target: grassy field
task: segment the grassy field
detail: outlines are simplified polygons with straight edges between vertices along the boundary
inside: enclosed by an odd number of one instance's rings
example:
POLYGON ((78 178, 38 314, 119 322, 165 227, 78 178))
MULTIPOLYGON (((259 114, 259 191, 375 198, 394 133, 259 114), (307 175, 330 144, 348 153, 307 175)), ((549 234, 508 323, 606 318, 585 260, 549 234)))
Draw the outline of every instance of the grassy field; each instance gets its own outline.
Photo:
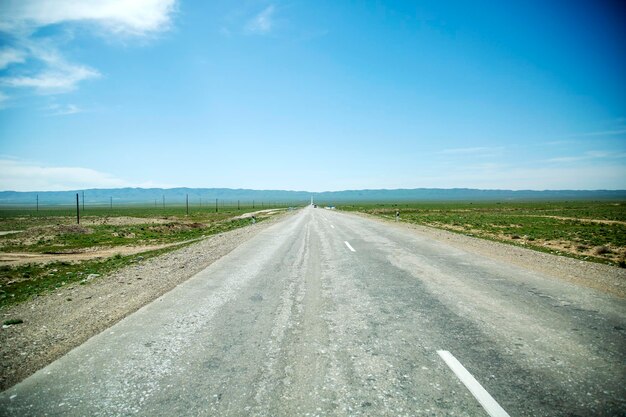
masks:
POLYGON ((363 212, 391 219, 395 218, 396 211, 400 212, 400 221, 434 227, 464 234, 518 245, 534 249, 582 259, 618 265, 622 267, 626 267, 626 201, 595 202, 591 201, 577 201, 575 202, 520 202, 412 203, 392 204, 388 203, 368 204, 350 204, 337 207, 343 210, 363 212))
MULTIPOLYGON (((88 207, 80 211, 82 223, 89 222, 95 219, 103 219, 128 217, 150 219, 154 218, 188 220, 200 222, 226 219, 249 212, 261 210, 260 206, 256 208, 246 207, 239 210, 235 207, 219 208, 219 212, 215 212, 215 208, 210 206, 206 208, 190 208, 187 216, 185 206, 172 206, 164 208, 159 207, 143 206, 116 207, 112 209, 108 207, 88 207)), ((43 208, 37 211, 32 208, 12 208, 0 207, 0 231, 15 230, 22 230, 36 226, 46 226, 52 224, 76 224, 76 216, 75 207, 51 207, 43 208)))
POLYGON ((28 252, 50 254, 56 254, 75 253, 87 248, 147 245, 155 245, 190 240, 244 226, 250 223, 249 219, 218 220, 214 219, 201 221, 184 221, 169 219, 165 223, 111 224, 99 224, 75 225, 59 224, 43 226, 35 226, 19 233, 0 236, 0 247, 3 252, 28 252))
MULTIPOLYGON (((179 248, 183 245, 204 237, 249 225, 252 219, 241 216, 257 210, 250 208, 239 210, 235 208, 220 209, 217 214, 213 208, 202 210, 194 209, 187 216, 185 207, 172 207, 164 209, 151 207, 121 207, 113 210, 106 208, 89 208, 83 212, 80 224, 76 224, 76 214, 67 209, 27 210, 0 210, 0 309, 62 286, 76 283, 83 285, 126 265, 179 248)), ((257 222, 268 218, 268 212, 256 215, 257 222)))

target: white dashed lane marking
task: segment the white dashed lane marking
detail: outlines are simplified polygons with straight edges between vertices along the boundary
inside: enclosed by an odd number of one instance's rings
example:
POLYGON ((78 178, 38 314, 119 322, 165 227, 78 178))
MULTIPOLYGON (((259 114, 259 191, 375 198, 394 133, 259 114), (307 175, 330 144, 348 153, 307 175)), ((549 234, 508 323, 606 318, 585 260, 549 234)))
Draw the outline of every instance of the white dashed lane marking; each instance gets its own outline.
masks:
POLYGON ((491 417, 510 417, 509 415, 465 368, 450 352, 442 350, 436 351, 439 355, 460 380, 463 383, 491 417))

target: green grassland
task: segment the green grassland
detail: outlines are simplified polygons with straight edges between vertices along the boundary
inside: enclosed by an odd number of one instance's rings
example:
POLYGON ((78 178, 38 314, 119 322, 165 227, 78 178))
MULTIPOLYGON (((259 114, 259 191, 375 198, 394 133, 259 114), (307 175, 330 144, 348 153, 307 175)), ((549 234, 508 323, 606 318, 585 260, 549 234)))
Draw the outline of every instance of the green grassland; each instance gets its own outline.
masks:
MULTIPOLYGON (((88 208, 82 212, 80 224, 76 224, 76 214, 70 210, 57 208, 36 210, 24 209, 0 210, 0 231, 20 231, 0 236, 0 252, 6 254, 19 253, 42 254, 74 254, 102 248, 112 249, 127 247, 146 247, 145 251, 126 256, 119 254, 105 258, 57 262, 0 265, 0 309, 63 286, 73 284, 87 285, 96 276, 101 277, 131 263, 140 261, 167 252, 204 237, 246 226, 252 223, 250 218, 238 218, 243 214, 259 210, 249 207, 239 210, 235 207, 221 208, 216 213, 214 207, 202 209, 191 209, 187 215, 186 206, 164 208, 144 207, 88 208), (165 244, 173 245, 165 248, 153 249, 149 248, 165 244)), ((260 214, 255 217, 258 222, 268 219, 266 215, 260 214)))
MULTIPOLYGON (((203 208, 194 207, 189 209, 189 215, 185 206, 169 206, 165 208, 148 206, 126 206, 110 208, 106 207, 91 207, 87 206, 85 210, 80 209, 80 217, 82 224, 95 218, 100 219, 127 217, 151 219, 156 218, 186 220, 197 222, 225 220, 247 212, 260 211, 260 207, 253 208, 248 206, 239 210, 235 207, 219 207, 217 213, 214 206, 207 206, 203 208)), ((23 230, 31 227, 55 224, 76 224, 76 211, 75 206, 67 207, 57 207, 53 206, 36 210, 32 208, 16 208, 0 207, 0 231, 15 230, 23 230)))
POLYGON ((618 265, 624 267, 626 255, 626 202, 622 201, 577 201, 573 202, 493 202, 407 203, 348 204, 337 207, 343 210, 363 212, 390 219, 395 218, 396 211, 400 212, 400 221, 448 230, 454 232, 508 243, 548 252, 594 261, 618 265))
POLYGON ((163 224, 102 225, 79 226, 75 225, 60 225, 45 227, 34 227, 18 234, 0 236, 0 247, 3 252, 28 252, 52 254, 73 253, 82 249, 96 247, 110 247, 136 245, 150 245, 172 243, 196 239, 205 236, 223 232, 250 224, 250 219, 224 220, 213 220, 203 222, 189 222, 175 221, 163 224))

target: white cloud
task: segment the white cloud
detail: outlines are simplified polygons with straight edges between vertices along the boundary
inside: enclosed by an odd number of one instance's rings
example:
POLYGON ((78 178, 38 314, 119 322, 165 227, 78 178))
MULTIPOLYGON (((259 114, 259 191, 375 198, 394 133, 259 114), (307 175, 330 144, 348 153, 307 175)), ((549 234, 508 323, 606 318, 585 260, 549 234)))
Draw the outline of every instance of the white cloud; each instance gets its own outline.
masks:
POLYGON ((470 147, 466 148, 457 148, 445 149, 435 153, 440 155, 457 156, 464 157, 483 158, 487 158, 499 156, 505 151, 506 147, 470 147))
POLYGON ((0 80, 0 84, 8 87, 12 87, 16 88, 25 87, 35 88, 39 93, 60 93, 73 90, 79 82, 90 79, 100 77, 100 72, 86 66, 68 63, 59 52, 55 50, 55 47, 48 42, 40 44, 28 41, 24 43, 24 47, 32 57, 45 65, 45 69, 36 74, 6 76, 0 80))
POLYGON ((589 151, 585 154, 590 158, 594 159, 601 158, 610 158, 615 156, 616 154, 606 151, 589 151))
POLYGON ((26 58, 26 52, 13 48, 6 48, 0 51, 0 70, 4 69, 12 64, 19 63, 23 63, 26 58))
POLYGON ((63 116, 75 114, 84 112, 85 110, 73 104, 62 105, 54 104, 56 105, 49 106, 48 109, 50 112, 50 116, 63 116))
POLYGON ((552 141, 549 141, 539 144, 539 146, 543 146, 547 145, 552 146, 569 145, 576 142, 569 140, 556 140, 552 141))
POLYGON ((25 76, 7 77, 0 80, 1 84, 8 87, 31 87, 36 89, 41 92, 59 93, 73 90, 80 81, 100 77, 99 72, 83 66, 67 65, 62 67, 58 67, 38 74, 34 76, 25 76))
POLYGON ((247 31, 254 33, 260 33, 262 34, 267 33, 272 30, 273 24, 273 15, 275 9, 273 5, 270 5, 254 17, 249 21, 246 27, 247 31))
POLYGON ((58 191, 91 188, 111 188, 132 186, 128 182, 115 176, 88 168, 76 167, 57 167, 13 159, 0 159, 0 190, 23 191, 58 191))
POLYGON ((586 156, 566 156, 562 157, 556 157, 547 159, 543 162, 552 163, 561 163, 578 162, 586 159, 590 159, 586 156))
POLYGON ((79 23, 100 30, 104 30, 108 36, 144 37, 169 29, 171 25, 171 19, 176 8, 177 0, 103 0, 95 1, 73 0, 6 0, 0 3, 0 31, 6 34, 12 45, 0 51, 0 69, 9 68, 11 72, 0 79, 0 85, 11 88, 31 88, 40 94, 61 93, 74 90, 81 81, 100 77, 100 72, 85 65, 68 62, 59 51, 68 38, 33 36, 39 29, 51 25, 79 23))
POLYGON ((620 159, 626 157, 626 153, 624 152, 595 151, 588 151, 583 154, 572 156, 566 156, 550 158, 543 161, 549 163, 567 163, 585 161, 595 160, 602 159, 620 159))
POLYGON ((50 25, 68 22, 82 22, 99 24, 110 32, 137 36, 165 30, 169 27, 171 14, 175 11, 176 0, 102 0, 96 1, 74 0, 5 0, 0 8, 0 30, 8 32, 22 31, 50 25))
POLYGON ((626 189, 626 167, 619 165, 611 165, 609 166, 594 166, 559 168, 535 168, 531 169, 521 168, 501 172, 498 177, 500 184, 510 184, 513 189, 626 189))
POLYGON ((578 137, 582 137, 605 136, 613 136, 622 135, 626 134, 626 128, 623 128, 619 129, 607 130, 603 131, 589 132, 571 135, 567 137, 573 138, 578 137))
POLYGON ((568 189, 583 190, 606 189, 626 189, 626 165, 617 165, 570 167, 557 166, 553 167, 518 167, 508 166, 500 168, 486 169, 475 167, 459 167, 438 175, 419 175, 416 183, 415 176, 407 178, 404 183, 399 184, 400 187, 409 188, 420 187, 443 188, 466 188, 522 190, 526 189, 539 190, 559 190, 568 189))
POLYGON ((446 149, 439 152, 439 153, 444 154, 471 154, 482 153, 487 151, 491 151, 495 149, 501 149, 501 148, 479 147, 472 147, 468 148, 458 148, 446 149))

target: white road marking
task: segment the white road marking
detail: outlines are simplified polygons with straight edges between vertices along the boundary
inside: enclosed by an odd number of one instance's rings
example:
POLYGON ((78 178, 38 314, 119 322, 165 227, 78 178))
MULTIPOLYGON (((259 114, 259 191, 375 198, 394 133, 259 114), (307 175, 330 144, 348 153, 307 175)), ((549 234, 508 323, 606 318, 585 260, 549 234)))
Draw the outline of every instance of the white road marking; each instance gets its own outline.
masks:
POLYGON ((491 417, 510 417, 509 415, 493 398, 480 384, 465 368, 450 352, 442 350, 437 350, 438 354, 478 401, 491 417))
POLYGON ((351 246, 349 242, 345 241, 344 240, 345 245, 353 252, 356 252, 354 248, 351 246))

